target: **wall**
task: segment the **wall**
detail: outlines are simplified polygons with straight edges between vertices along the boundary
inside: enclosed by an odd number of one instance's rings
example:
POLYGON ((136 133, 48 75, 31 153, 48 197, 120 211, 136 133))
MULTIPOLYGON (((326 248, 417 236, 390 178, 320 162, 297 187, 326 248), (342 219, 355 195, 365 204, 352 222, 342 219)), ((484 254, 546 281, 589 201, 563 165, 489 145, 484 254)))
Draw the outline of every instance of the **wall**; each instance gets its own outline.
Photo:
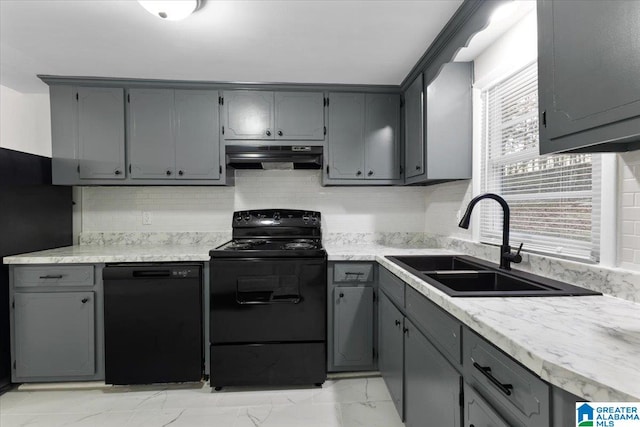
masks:
POLYGON ((51 157, 51 135, 49 98, 48 94, 23 94, 5 86, 0 85, 0 147, 43 156, 51 157))
POLYGON ((618 205, 619 213, 619 220, 621 225, 618 229, 619 247, 619 252, 620 266, 626 268, 640 270, 640 150, 634 152, 626 153, 619 155, 618 163, 619 167, 619 201, 618 205))
MULTIPOLYGON (((605 175, 605 179, 617 180, 617 195, 618 205, 616 210, 617 238, 617 260, 614 266, 636 271, 640 271, 640 151, 617 155, 618 172, 617 177, 605 175)), ((536 16, 534 12, 526 16, 474 60, 475 83, 474 116, 479 112, 478 88, 494 83, 503 75, 508 74, 534 61, 537 57, 537 41, 536 16)), ((473 195, 479 193, 479 174, 475 163, 479 156, 481 129, 474 129, 474 180, 449 183, 428 187, 426 191, 426 201, 425 230, 427 234, 460 239, 468 241, 473 240, 473 232, 457 228, 457 219, 473 195)), ((484 245, 466 245, 465 248, 470 248, 479 256, 483 256, 487 248, 479 248, 484 245)), ((472 220, 471 231, 477 220, 475 216, 472 220)), ((489 251, 496 250, 490 247, 489 251)))
POLYGON ((110 232, 157 232, 161 231, 230 232, 232 212, 237 210, 267 208, 284 208, 316 210, 323 214, 323 233, 365 233, 395 231, 412 232, 423 232, 425 220, 425 187, 321 187, 321 171, 261 171, 245 170, 236 172, 235 187, 86 187, 81 189, 82 199, 81 228, 83 233, 110 232), (150 212, 152 224, 142 225, 142 211, 150 212))

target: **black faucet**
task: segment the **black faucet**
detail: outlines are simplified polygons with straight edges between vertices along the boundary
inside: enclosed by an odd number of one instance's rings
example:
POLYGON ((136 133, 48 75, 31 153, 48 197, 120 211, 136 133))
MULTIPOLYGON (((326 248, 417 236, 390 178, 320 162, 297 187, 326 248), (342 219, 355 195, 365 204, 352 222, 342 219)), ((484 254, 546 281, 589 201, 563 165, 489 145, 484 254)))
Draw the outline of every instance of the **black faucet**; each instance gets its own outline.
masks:
POLYGON ((503 210, 503 240, 500 249, 500 268, 508 270, 511 270, 510 263, 520 263, 522 259, 520 252, 522 248, 522 242, 520 245, 518 250, 515 254, 511 253, 511 248, 509 245, 510 209, 506 201, 499 195, 491 193, 486 193, 473 198, 469 203, 465 213, 459 223, 458 226, 465 229, 468 229, 473 208, 480 200, 489 198, 498 202, 501 206, 503 210))

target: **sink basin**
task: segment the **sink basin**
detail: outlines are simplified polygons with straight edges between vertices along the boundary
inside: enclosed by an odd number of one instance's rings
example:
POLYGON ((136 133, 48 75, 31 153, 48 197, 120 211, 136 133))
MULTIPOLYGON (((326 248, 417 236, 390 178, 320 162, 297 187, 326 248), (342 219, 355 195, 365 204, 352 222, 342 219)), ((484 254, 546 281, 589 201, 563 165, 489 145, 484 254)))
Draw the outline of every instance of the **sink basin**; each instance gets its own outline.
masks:
POLYGON ((486 270, 487 268, 464 259, 458 256, 441 255, 431 256, 426 256, 415 255, 411 256, 401 256, 387 257, 397 264, 404 264, 404 268, 408 267, 414 270, 422 272, 447 271, 473 271, 486 270))
POLYGON ((452 297, 519 297, 601 295, 601 293, 582 288, 562 282, 534 275, 526 272, 500 269, 497 265, 468 256, 439 256, 386 256, 389 260, 452 297))

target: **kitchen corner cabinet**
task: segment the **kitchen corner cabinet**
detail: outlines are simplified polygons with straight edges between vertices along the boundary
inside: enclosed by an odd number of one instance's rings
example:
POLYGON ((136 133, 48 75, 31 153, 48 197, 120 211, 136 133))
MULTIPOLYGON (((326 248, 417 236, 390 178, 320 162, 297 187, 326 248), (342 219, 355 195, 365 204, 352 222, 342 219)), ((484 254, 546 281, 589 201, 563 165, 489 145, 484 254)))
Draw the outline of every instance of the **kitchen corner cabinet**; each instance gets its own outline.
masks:
POLYGON ((33 382, 99 380, 104 378, 101 287, 94 265, 84 265, 60 266, 49 265, 45 266, 10 266, 11 290, 11 333, 13 366, 12 382, 33 382))
POLYGON ((422 76, 418 76, 405 93, 405 102, 406 176, 405 181, 410 184, 471 178, 472 152, 472 94, 471 90, 472 74, 472 62, 454 62, 443 65, 438 75, 430 82, 422 82, 422 76))
POLYGON ((367 371, 376 369, 376 354, 375 325, 377 316, 374 309, 376 288, 376 263, 337 262, 329 263, 328 310, 328 371, 332 372, 349 371, 367 371))
POLYGON ((116 181, 125 179, 125 139, 124 88, 108 88, 65 86, 50 86, 52 140, 52 183, 64 185, 80 185, 96 180, 116 181))
POLYGON ((128 95, 128 117, 129 169, 132 179, 142 179, 155 180, 159 183, 186 180, 220 180, 221 174, 218 111, 218 92, 205 90, 141 89, 130 89, 128 95))
POLYGON ((370 185, 399 183, 401 172, 399 129, 400 115, 400 96, 395 94, 330 93, 328 100, 328 151, 326 172, 324 183, 331 185, 354 185, 361 184, 370 185))
POLYGON ((640 69, 640 38, 637 33, 640 26, 640 2, 634 1, 605 2, 589 1, 585 2, 538 0, 538 76, 540 124, 540 153, 622 151, 640 149, 640 79, 638 73, 640 69))
POLYGON ((271 140, 294 141, 324 141, 325 128, 324 123, 324 96, 322 92, 281 92, 237 90, 224 92, 222 97, 223 109, 223 136, 225 140, 271 140))

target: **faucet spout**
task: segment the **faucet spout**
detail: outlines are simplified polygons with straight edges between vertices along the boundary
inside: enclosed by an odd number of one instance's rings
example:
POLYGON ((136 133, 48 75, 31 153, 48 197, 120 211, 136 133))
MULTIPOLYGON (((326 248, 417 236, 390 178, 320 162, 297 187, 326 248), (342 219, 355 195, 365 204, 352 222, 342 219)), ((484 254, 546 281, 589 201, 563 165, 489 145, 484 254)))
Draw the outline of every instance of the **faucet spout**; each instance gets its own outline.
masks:
POLYGON ((519 249, 517 254, 512 254, 509 244, 510 216, 510 209, 505 199, 498 195, 493 193, 485 193, 473 198, 469 203, 465 212, 458 225, 460 228, 468 229, 473 209, 478 202, 484 199, 492 199, 498 202, 501 206, 503 210, 503 228, 500 261, 500 268, 510 270, 510 263, 513 262, 517 263, 521 261, 520 251, 519 249))

